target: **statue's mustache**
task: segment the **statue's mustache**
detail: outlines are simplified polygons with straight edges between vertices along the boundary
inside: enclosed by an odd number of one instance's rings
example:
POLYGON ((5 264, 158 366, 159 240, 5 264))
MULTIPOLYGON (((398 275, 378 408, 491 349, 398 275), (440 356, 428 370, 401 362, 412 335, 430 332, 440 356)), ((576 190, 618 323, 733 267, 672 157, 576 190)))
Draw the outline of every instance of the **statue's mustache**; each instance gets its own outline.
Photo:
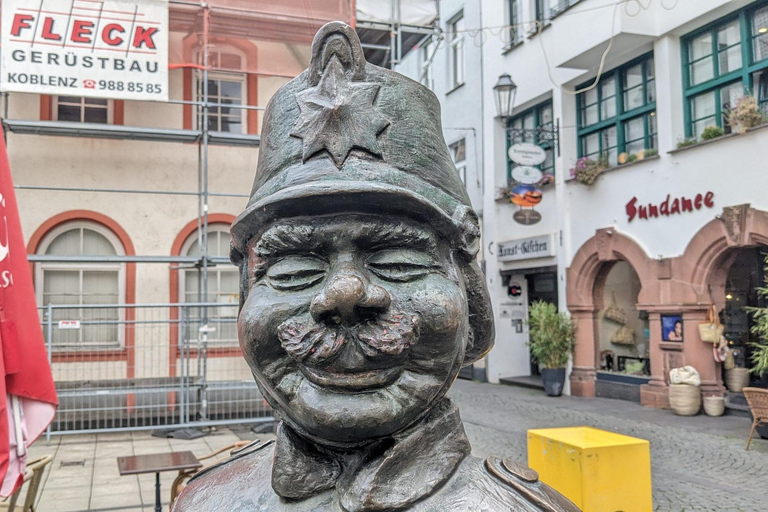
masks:
POLYGON ((419 336, 420 317, 416 314, 388 313, 352 326, 339 325, 333 326, 316 322, 310 315, 289 319, 278 326, 277 333, 283 348, 291 357, 298 361, 310 361, 317 364, 329 361, 339 354, 346 343, 357 343, 366 358, 375 359, 401 355, 415 343, 419 336))

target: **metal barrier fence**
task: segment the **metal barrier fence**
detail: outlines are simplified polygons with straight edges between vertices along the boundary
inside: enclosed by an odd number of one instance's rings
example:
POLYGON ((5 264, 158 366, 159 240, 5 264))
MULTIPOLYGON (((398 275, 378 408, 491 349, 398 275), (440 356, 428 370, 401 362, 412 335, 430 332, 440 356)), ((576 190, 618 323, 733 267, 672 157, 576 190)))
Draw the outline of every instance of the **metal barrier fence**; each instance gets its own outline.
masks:
POLYGON ((55 434, 180 427, 272 421, 272 413, 256 386, 238 345, 236 324, 237 304, 184 303, 121 305, 110 304, 76 305, 48 305, 41 308, 42 324, 59 399, 59 409, 48 434, 55 434))

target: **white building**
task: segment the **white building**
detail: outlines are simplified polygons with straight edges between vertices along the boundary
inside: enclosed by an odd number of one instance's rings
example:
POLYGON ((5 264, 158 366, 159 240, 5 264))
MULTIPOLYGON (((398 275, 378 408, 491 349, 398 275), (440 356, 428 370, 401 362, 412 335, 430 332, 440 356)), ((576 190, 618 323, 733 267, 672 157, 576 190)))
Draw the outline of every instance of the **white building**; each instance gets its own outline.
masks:
MULTIPOLYGON (((737 134, 725 117, 743 95, 753 95, 764 112, 768 93, 768 2, 711 0, 607 3, 596 0, 501 0, 469 1, 440 1, 441 27, 446 37, 427 74, 434 77, 434 89, 443 104, 443 122, 446 128, 483 118, 479 128, 482 201, 474 204, 483 214, 485 269, 494 304, 497 327, 496 346, 487 358, 488 380, 531 375, 525 319, 531 298, 556 301, 561 310, 569 310, 577 322, 578 340, 570 382, 572 394, 615 396, 665 407, 668 369, 690 363, 701 373, 703 394, 723 395, 721 365, 712 358, 712 345, 701 341, 697 329, 711 303, 716 305, 726 326, 725 335, 740 352, 736 363, 744 365, 750 339, 749 320, 741 306, 761 303, 755 289, 762 281, 761 253, 768 242, 768 199, 760 192, 766 189, 767 132, 759 126, 737 134), (554 185, 541 186, 542 200, 534 209, 542 216, 538 224, 520 225, 512 219, 519 207, 496 199, 510 177, 509 138, 496 112, 492 88, 502 73, 509 73, 518 87, 509 126, 535 129, 534 139, 553 154, 554 185), (588 186, 568 175, 580 157, 607 158, 609 168, 588 186), (463 89, 479 91, 457 107, 450 90, 454 63, 461 61, 468 71, 463 89), (455 12, 465 12, 463 57, 456 57, 450 32, 455 12), (546 249, 509 258, 510 245, 548 241, 546 249), (548 130, 550 122, 558 129, 558 141, 548 139, 548 130), (702 142, 706 127, 709 135, 725 134, 702 142), (672 332, 679 321, 683 335, 672 332)), ((424 61, 421 52, 410 54, 400 69, 412 74, 424 61)))

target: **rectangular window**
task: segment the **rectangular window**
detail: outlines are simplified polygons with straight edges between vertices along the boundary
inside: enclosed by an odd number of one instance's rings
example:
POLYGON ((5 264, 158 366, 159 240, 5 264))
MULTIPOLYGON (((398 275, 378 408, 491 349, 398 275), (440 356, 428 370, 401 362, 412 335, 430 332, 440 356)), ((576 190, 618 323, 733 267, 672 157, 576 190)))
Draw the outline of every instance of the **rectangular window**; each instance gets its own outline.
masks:
POLYGON ((454 20, 450 25, 449 31, 450 51, 450 59, 451 88, 457 87, 465 83, 465 40, 463 15, 454 20))
POLYGON ((421 71, 420 82, 431 90, 434 90, 433 54, 435 50, 435 44, 431 38, 422 43, 420 50, 420 63, 421 71))
POLYGON ((508 0, 508 21, 510 26, 508 46, 510 46, 515 44, 521 40, 523 35, 523 27, 519 26, 520 22, 520 2, 517 0, 508 0))
POLYGON ((768 7, 761 1, 756 8, 754 4, 683 37, 684 104, 686 119, 686 136, 698 138, 707 126, 720 126, 726 134, 732 130, 727 121, 727 114, 745 94, 753 94, 764 112, 768 106, 768 83, 764 71, 768 66, 768 7))
POLYGON ((53 109, 54 115, 54 120, 61 121, 107 124, 112 123, 112 101, 107 99, 95 98, 88 98, 68 96, 55 96, 53 109))
MULTIPOLYGON (((619 155, 623 153, 636 154, 640 151, 658 147, 655 113, 655 79, 653 54, 647 54, 603 75, 596 86, 579 94, 577 98, 579 113, 579 155, 595 159, 606 158, 611 166, 619 164, 619 155)), ((580 86, 583 89, 592 83, 580 86)))
POLYGON ((550 4, 551 0, 536 0, 535 5, 535 10, 536 20, 544 24, 548 24, 551 18, 551 9, 550 4))
POLYGON ((551 6, 550 11, 552 19, 553 18, 579 2, 581 0, 550 0, 551 6))
POLYGON ((454 163, 461 177, 463 183, 466 185, 466 143, 464 138, 455 142, 449 146, 450 153, 454 163))
MULTIPOLYGON (((220 74, 208 73, 208 101, 216 106, 209 107, 208 118, 208 127, 210 131, 234 133, 244 133, 246 109, 237 107, 245 104, 245 80, 243 75, 235 74, 220 74)), ((203 101, 203 91, 202 74, 200 74, 197 83, 198 101, 203 101)), ((198 126, 202 126, 203 114, 203 108, 198 108, 198 126)))
MULTIPOLYGON (((554 142, 552 137, 553 123, 553 110, 551 101, 547 101, 513 117, 508 123, 508 149, 512 144, 526 142, 540 146, 545 151, 546 157, 545 161, 536 167, 546 174, 554 175, 555 171, 554 158, 554 142)), ((508 158, 508 178, 511 179, 511 171, 517 164, 508 158)))

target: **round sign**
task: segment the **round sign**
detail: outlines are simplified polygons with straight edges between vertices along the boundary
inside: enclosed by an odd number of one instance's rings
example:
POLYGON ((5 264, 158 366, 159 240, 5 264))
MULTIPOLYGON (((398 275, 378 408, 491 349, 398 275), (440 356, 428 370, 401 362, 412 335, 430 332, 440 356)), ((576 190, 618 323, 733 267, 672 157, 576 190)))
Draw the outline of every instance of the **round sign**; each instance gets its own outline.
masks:
POLYGON ((511 202, 519 206, 532 207, 540 203, 542 199, 542 194, 540 190, 532 185, 527 184, 525 185, 518 185, 511 190, 510 197, 511 202))
POLYGON ((532 225, 538 223, 542 217, 540 213, 534 210, 530 209, 522 209, 514 213, 513 217, 516 222, 523 225, 532 225))
POLYGON ((512 169, 511 174, 512 178, 516 181, 523 184, 535 184, 540 182, 543 177, 543 173, 537 168, 529 166, 517 166, 512 169))
POLYGON ((516 143, 509 148, 508 155, 511 160, 519 164, 528 166, 542 164, 546 159, 546 152, 539 146, 529 143, 516 143))
POLYGON ((508 287, 508 294, 509 296, 514 298, 519 297, 522 295, 522 288, 519 284, 515 283, 510 283, 508 287))

